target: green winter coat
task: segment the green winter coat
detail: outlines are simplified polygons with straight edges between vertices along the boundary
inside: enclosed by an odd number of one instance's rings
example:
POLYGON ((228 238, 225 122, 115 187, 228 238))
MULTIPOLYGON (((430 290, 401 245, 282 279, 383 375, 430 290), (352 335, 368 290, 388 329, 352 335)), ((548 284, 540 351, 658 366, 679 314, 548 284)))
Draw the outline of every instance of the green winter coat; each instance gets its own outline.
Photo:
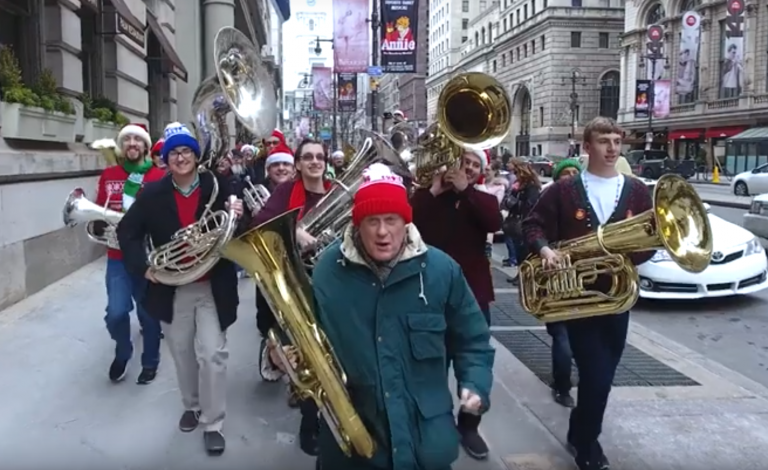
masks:
POLYGON ((442 251, 424 244, 415 226, 409 225, 407 246, 400 261, 383 284, 358 254, 348 228, 342 241, 328 248, 315 267, 312 278, 317 318, 347 375, 349 392, 354 406, 377 444, 377 453, 369 460, 358 457, 348 458, 342 454, 328 428, 323 424, 320 433, 320 460, 323 470, 447 470, 458 457, 459 436, 454 423, 453 403, 447 375, 449 357, 452 362, 459 387, 472 390, 482 398, 484 412, 489 408, 494 351, 490 344, 489 329, 476 301, 457 263, 442 251))

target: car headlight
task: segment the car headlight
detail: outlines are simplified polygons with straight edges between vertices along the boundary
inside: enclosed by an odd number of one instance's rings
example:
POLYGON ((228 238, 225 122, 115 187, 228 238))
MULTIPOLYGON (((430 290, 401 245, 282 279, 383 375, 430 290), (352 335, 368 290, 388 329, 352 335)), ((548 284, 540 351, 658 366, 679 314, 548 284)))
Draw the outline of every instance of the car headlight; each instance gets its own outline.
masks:
POLYGON ((666 250, 657 250, 653 257, 652 257, 650 261, 654 263, 664 262, 672 260, 670 256, 666 250))
POLYGON ((757 215, 764 215, 768 214, 768 207, 764 202, 758 201, 753 200, 750 206, 749 213, 757 215))
POLYGON ((754 254, 759 254, 764 252, 764 249, 759 239, 754 238, 749 242, 747 244, 744 252, 744 256, 748 256, 754 254))

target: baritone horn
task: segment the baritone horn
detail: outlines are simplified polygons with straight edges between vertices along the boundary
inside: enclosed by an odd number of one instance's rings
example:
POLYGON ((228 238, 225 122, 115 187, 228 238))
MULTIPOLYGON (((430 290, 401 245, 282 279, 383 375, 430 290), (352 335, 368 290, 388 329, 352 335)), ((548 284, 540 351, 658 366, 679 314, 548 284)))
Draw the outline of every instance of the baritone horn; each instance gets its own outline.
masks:
POLYGON ((327 338, 318 325, 313 309, 314 303, 311 282, 295 240, 298 210, 294 210, 273 219, 229 242, 223 249, 223 256, 241 266, 255 279, 274 313, 279 327, 285 334, 299 355, 296 368, 285 354, 279 335, 272 329, 269 333, 270 340, 274 341, 283 366, 301 398, 313 400, 318 406, 341 449, 348 457, 353 451, 358 455, 369 458, 375 453, 375 442, 355 410, 346 387, 346 376, 327 338))
POLYGON ((67 226, 73 226, 81 223, 85 223, 86 234, 91 241, 104 245, 112 249, 120 249, 115 230, 117 225, 123 217, 123 213, 108 209, 108 200, 104 208, 87 199, 85 191, 81 188, 75 188, 67 197, 62 213, 63 223, 67 226), (99 227, 99 223, 104 225, 99 227))
POLYGON ((260 184, 256 185, 253 184, 250 176, 246 176, 245 179, 246 186, 243 191, 243 199, 246 205, 253 214, 255 214, 263 208, 270 196, 270 193, 265 186, 260 184))
POLYGON ((178 231, 167 244, 152 250, 149 257, 149 263, 158 282, 165 285, 176 286, 188 284, 199 279, 219 262, 221 249, 232 239, 237 226, 237 217, 232 209, 214 211, 212 207, 219 195, 219 182, 211 170, 229 150, 229 131, 226 121, 227 115, 232 112, 237 120, 252 133, 260 137, 271 133, 277 121, 276 93, 268 73, 254 45, 243 33, 232 27, 223 27, 217 33, 214 42, 214 61, 216 74, 202 82, 197 89, 193 98, 192 111, 195 118, 195 131, 205 154, 199 170, 200 174, 210 173, 214 187, 201 217, 197 222, 178 231))
MULTIPOLYGON (((470 72, 457 75, 448 82, 439 95, 437 107, 437 122, 428 127, 416 140, 415 148, 397 150, 405 156, 410 152, 417 184, 423 187, 429 186, 435 173, 445 166, 450 167, 457 165, 465 151, 485 150, 496 146, 506 138, 511 124, 511 101, 503 85, 490 75, 479 72, 470 72)), ((404 133, 401 123, 393 127, 393 131, 404 133)), ((413 136, 416 132, 410 132, 408 136, 413 136)))
POLYGON ((625 220, 601 226, 594 233, 552 245, 562 256, 562 265, 555 269, 543 269, 541 257, 534 257, 522 263, 519 270, 520 300, 523 309, 545 323, 621 313, 630 309, 639 297, 639 276, 636 268, 627 255, 638 252, 664 250, 681 269, 693 273, 703 272, 709 265, 713 248, 713 237, 707 211, 693 186, 678 175, 668 174, 659 178, 653 193, 653 208, 625 220), (606 289, 599 289, 595 284, 598 279, 610 281, 606 289))

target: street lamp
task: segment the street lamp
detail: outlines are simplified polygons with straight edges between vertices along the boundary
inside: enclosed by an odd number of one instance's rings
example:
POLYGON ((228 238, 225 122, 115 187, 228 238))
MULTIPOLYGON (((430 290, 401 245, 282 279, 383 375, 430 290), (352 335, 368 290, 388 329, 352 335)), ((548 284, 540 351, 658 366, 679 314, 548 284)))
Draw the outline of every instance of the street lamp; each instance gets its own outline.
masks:
POLYGON ((576 156, 577 146, 576 137, 578 125, 579 96, 576 90, 576 85, 579 84, 586 85, 586 78, 581 75, 579 71, 574 69, 568 78, 562 80, 564 86, 569 80, 571 84, 571 92, 569 96, 570 100, 569 103, 571 115, 571 133, 569 142, 571 151, 571 157, 576 156))
MULTIPOLYGON (((332 143, 331 147, 335 150, 337 147, 337 117, 338 95, 338 84, 336 79, 335 66, 332 72, 333 96, 332 121, 332 137, 331 139, 332 143)), ((316 43, 314 51, 317 56, 321 56, 322 52, 321 42, 326 42, 331 43, 332 50, 334 47, 334 41, 331 39, 320 39, 318 35, 316 38, 316 43)))

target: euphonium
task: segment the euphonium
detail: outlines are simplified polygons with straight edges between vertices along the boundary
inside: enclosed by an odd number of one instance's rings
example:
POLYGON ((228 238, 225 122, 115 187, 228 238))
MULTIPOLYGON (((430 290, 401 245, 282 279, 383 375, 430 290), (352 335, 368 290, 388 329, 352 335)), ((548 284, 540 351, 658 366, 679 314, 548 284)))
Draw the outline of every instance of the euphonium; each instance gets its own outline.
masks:
POLYGON ((63 223, 68 226, 72 226, 82 223, 86 224, 85 228, 88 238, 92 241, 106 246, 113 249, 120 249, 115 230, 117 226, 124 214, 98 205, 88 200, 86 196, 85 191, 81 188, 75 188, 67 197, 62 213, 63 223), (104 225, 103 230, 98 230, 96 224, 101 221, 104 225))
POLYGON ((638 272, 626 255, 631 253, 663 249, 680 268, 693 273, 702 272, 710 263, 713 246, 713 237, 706 209, 693 187, 678 175, 666 174, 658 180, 653 195, 653 208, 628 219, 599 227, 594 233, 551 246, 563 256, 563 265, 556 269, 543 269, 541 258, 535 257, 523 262, 519 269, 520 301, 524 310, 544 322, 552 322, 619 313, 629 310, 637 301, 639 295, 638 272), (599 277, 610 278, 610 286, 605 293, 591 287, 599 277))
MULTIPOLYGON (((199 171, 203 173, 216 166, 218 160, 226 155, 229 147, 229 132, 226 122, 227 113, 233 112, 237 120, 252 133, 260 137, 271 133, 277 121, 276 94, 266 67, 262 64, 256 48, 244 34, 232 27, 223 27, 217 33, 214 45, 214 60, 216 74, 202 82, 196 91, 193 99, 192 110, 196 120, 194 128, 204 154, 199 171)), ((218 196, 219 188, 217 179, 213 175, 214 187, 211 196, 199 221, 178 231, 167 244, 152 250, 149 257, 149 263, 159 283, 174 286, 188 284, 204 276, 220 259, 220 251, 231 239, 237 226, 237 219, 233 211, 213 211, 212 207, 218 196)))
POLYGON ((351 219, 353 196, 363 181, 363 171, 374 162, 381 162, 402 169, 405 165, 390 143, 383 136, 367 130, 359 129, 358 134, 362 139, 362 143, 340 178, 336 179, 329 190, 318 202, 313 208, 306 213, 299 223, 299 228, 305 231, 316 239, 317 243, 313 249, 313 254, 309 262, 311 264, 317 259, 326 247, 341 236, 345 227, 351 219))
MULTIPOLYGON (((498 145, 508 134, 511 122, 511 104, 508 94, 501 83, 489 75, 478 72, 461 73, 450 80, 440 93, 437 106, 437 122, 428 127, 417 139, 415 147, 407 149, 411 153, 417 184, 423 187, 430 185, 434 174, 444 166, 455 166, 465 151, 484 150, 498 145)), ((393 131, 404 133, 401 123, 393 127, 393 131)))
POLYGON ((243 200, 251 212, 255 214, 263 208, 270 196, 270 193, 263 184, 254 185, 251 180, 250 176, 246 176, 245 179, 246 186, 243 191, 243 200))
POLYGON ((354 408, 346 388, 346 376, 325 335, 318 326, 313 310, 313 297, 311 283, 296 244, 295 235, 298 210, 294 210, 273 219, 229 242, 223 249, 223 256, 243 267, 256 281, 275 315, 279 328, 283 331, 299 355, 296 369, 284 354, 280 338, 272 329, 269 334, 270 339, 276 343, 283 365, 301 398, 315 401, 342 450, 349 456, 353 452, 368 459, 374 455, 375 443, 354 408))

